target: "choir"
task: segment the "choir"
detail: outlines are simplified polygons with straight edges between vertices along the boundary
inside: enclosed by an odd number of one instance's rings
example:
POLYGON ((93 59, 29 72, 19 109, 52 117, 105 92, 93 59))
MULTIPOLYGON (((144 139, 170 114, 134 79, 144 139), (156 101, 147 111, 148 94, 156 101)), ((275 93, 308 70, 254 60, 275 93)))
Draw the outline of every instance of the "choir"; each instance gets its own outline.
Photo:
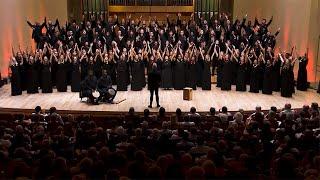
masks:
POLYGON ((51 93, 54 86, 60 92, 67 92, 67 86, 71 85, 71 92, 79 92, 81 82, 88 76, 88 72, 92 71, 94 76, 99 80, 104 69, 110 77, 113 85, 117 85, 117 91, 127 91, 130 83, 131 90, 136 91, 142 90, 146 85, 146 73, 150 71, 152 64, 156 63, 162 77, 161 87, 165 89, 175 89, 180 90, 186 87, 190 87, 194 89, 201 88, 205 90, 211 90, 211 75, 217 75, 217 87, 225 91, 231 90, 231 86, 235 85, 237 91, 248 91, 258 93, 261 89, 263 94, 270 94, 274 91, 280 91, 282 96, 291 97, 295 90, 295 83, 293 69, 295 62, 299 60, 299 69, 297 83, 297 90, 307 91, 307 77, 306 68, 308 61, 307 53, 299 58, 295 47, 289 52, 282 51, 279 47, 279 53, 275 54, 276 37, 279 33, 280 29, 273 35, 268 29, 273 17, 268 22, 264 18, 260 23, 256 18, 254 22, 247 21, 246 16, 241 20, 236 19, 233 23, 225 13, 213 15, 208 20, 201 16, 192 14, 188 20, 182 20, 180 12, 175 19, 171 19, 167 14, 167 22, 158 22, 156 17, 149 17, 149 21, 141 19, 133 20, 130 15, 121 19, 116 15, 105 20, 103 16, 97 17, 93 15, 87 20, 83 15, 83 21, 78 25, 75 20, 61 27, 58 20, 54 23, 45 19, 42 24, 38 23, 33 24, 28 21, 29 26, 33 29, 32 37, 37 45, 36 51, 21 50, 14 52, 10 62, 12 95, 19 95, 25 90, 29 93, 38 93, 39 89, 44 93, 51 93))

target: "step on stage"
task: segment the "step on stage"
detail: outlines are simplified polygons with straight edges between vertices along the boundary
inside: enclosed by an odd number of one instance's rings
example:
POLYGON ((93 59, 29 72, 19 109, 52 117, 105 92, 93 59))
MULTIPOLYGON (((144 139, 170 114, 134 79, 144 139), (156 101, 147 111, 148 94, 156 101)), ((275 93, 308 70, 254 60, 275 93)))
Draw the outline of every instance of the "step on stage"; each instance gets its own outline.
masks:
MULTIPOLYGON (((305 92, 300 91, 296 91, 292 98, 287 98, 281 97, 279 92, 274 92, 273 95, 265 95, 261 93, 239 92, 235 91, 235 86, 233 86, 231 91, 222 91, 213 84, 211 91, 204 91, 200 88, 193 91, 193 97, 191 101, 187 101, 183 100, 183 90, 160 90, 159 93, 161 106, 165 107, 167 112, 174 112, 178 107, 183 111, 189 111, 191 107, 196 107, 198 112, 208 112, 211 107, 215 107, 217 111, 226 105, 230 111, 236 111, 240 108, 247 110, 254 110, 257 105, 261 106, 263 110, 270 109, 271 106, 275 106, 278 108, 282 108, 287 103, 291 103, 293 108, 300 108, 307 103, 309 105, 313 102, 320 102, 320 95, 313 90, 309 90, 305 92)), ((44 110, 54 106, 59 110, 78 111, 84 111, 91 112, 95 111, 104 112, 127 112, 130 107, 134 107, 137 112, 142 112, 149 104, 149 91, 145 88, 141 91, 118 91, 114 101, 118 102, 126 98, 126 100, 117 104, 109 104, 91 105, 84 102, 80 102, 79 93, 72 93, 69 86, 68 92, 57 92, 54 88, 54 93, 48 94, 44 94, 40 93, 36 94, 28 94, 25 92, 19 96, 11 96, 10 84, 3 86, 0 90, 0 108, 8 108, 14 110, 25 109, 33 109, 39 104, 44 110)), ((150 110, 152 112, 158 111, 155 101, 153 105, 155 107, 150 110)), ((98 96, 97 92, 94 96, 98 96)))

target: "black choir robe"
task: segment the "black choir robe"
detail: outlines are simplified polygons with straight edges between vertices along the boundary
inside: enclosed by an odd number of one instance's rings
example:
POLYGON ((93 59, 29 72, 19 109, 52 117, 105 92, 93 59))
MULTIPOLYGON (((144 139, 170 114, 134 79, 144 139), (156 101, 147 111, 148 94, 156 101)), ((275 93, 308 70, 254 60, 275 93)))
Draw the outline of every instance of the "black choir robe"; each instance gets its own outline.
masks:
POLYGON ((139 91, 142 90, 143 86, 143 82, 142 82, 143 80, 141 74, 142 69, 143 71, 143 62, 141 61, 132 61, 131 64, 131 78, 132 76, 131 83, 131 90, 135 91, 139 91))
POLYGON ((193 89, 194 90, 196 90, 197 86, 197 70, 196 63, 194 62, 190 62, 189 67, 189 87, 193 89))
POLYGON ((247 64, 245 63, 241 63, 243 64, 239 64, 237 71, 236 86, 236 91, 246 91, 246 78, 247 68, 247 64))
POLYGON ((56 87, 58 92, 66 92, 67 90, 67 64, 65 63, 62 63, 58 64, 58 67, 56 75, 56 87))
POLYGON ((41 77, 42 75, 41 81, 42 81, 41 85, 42 93, 52 93, 53 90, 52 89, 51 69, 51 65, 49 64, 43 64, 41 72, 41 77))
POLYGON ((306 91, 308 87, 307 76, 307 69, 308 59, 304 57, 299 59, 299 67, 297 81, 297 89, 301 91, 306 91))
POLYGON ((11 95, 14 96, 21 95, 22 93, 21 83, 21 79, 20 75, 19 66, 17 65, 12 65, 11 67, 10 65, 11 71, 11 80, 10 78, 11 82, 11 95))
POLYGON ((176 62, 174 64, 174 89, 177 90, 182 90, 185 86, 185 65, 184 61, 180 60, 176 60, 176 62))
POLYGON ((117 85, 117 90, 120 91, 127 91, 128 81, 128 69, 127 62, 124 60, 119 60, 117 63, 117 77, 116 81, 117 85))
POLYGON ((73 64, 72 62, 72 70, 71 85, 71 91, 74 92, 79 92, 80 90, 81 77, 80 68, 80 64, 78 62, 74 62, 73 64))
POLYGON ((250 82, 250 92, 257 93, 259 93, 259 87, 260 81, 259 83, 260 79, 259 76, 260 70, 260 66, 258 65, 252 65, 251 67, 250 82))
POLYGON ((27 93, 31 94, 38 93, 38 85, 37 81, 38 77, 37 78, 38 74, 36 66, 36 64, 32 63, 34 64, 29 64, 28 68, 27 69, 28 78, 27 81, 27 93))
POLYGON ((203 63, 202 79, 202 89, 205 90, 211 90, 211 69, 210 71, 211 66, 211 62, 210 61, 206 61, 206 59, 203 63))
POLYGON ((273 86, 273 78, 272 74, 273 70, 273 66, 271 65, 265 65, 263 79, 263 84, 262 93, 265 94, 272 94, 273 86))
POLYGON ((232 63, 229 59, 229 61, 224 61, 223 64, 222 72, 221 76, 222 74, 221 90, 231 90, 232 78, 232 63))
POLYGON ((223 60, 219 59, 218 58, 217 65, 217 86, 215 87, 221 87, 222 81, 222 74, 223 64, 223 60))
POLYGON ((290 67, 282 67, 281 72, 281 96, 284 97, 292 97, 293 90, 292 87, 292 82, 293 84, 291 77, 291 72, 292 68, 290 67))
POLYGON ((173 88, 172 71, 172 65, 171 61, 167 60, 164 60, 162 64, 160 65, 162 66, 161 71, 161 79, 162 79, 161 83, 161 87, 166 89, 173 88))

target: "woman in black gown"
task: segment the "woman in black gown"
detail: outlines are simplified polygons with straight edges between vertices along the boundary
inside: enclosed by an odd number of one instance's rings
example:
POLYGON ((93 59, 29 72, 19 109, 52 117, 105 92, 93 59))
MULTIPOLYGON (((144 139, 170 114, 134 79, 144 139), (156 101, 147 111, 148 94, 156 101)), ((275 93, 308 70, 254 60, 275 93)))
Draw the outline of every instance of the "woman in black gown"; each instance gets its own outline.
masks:
MULTIPOLYGON (((145 87, 146 85, 145 69, 146 62, 148 58, 145 57, 144 59, 142 54, 139 54, 138 57, 138 63, 139 61, 138 66, 139 64, 138 69, 138 77, 137 75, 138 79, 139 85, 141 89, 145 87)), ((160 65, 159 69, 161 67, 160 65)))
POLYGON ((58 92, 66 92, 67 90, 67 75, 66 64, 67 58, 63 57, 65 56, 61 54, 58 60, 58 67, 56 77, 56 87, 58 92))
MULTIPOLYGON (((196 62, 197 74, 197 85, 198 87, 202 87, 203 75, 204 58, 204 56, 201 56, 201 53, 198 53, 198 58, 196 62)), ((200 50, 203 54, 205 53, 203 49, 202 51, 200 48, 199 52, 200 50)))
POLYGON ((81 81, 85 80, 86 76, 87 78, 88 72, 88 57, 85 50, 82 50, 82 54, 80 59, 81 73, 81 81))
POLYGON ((38 93, 37 79, 38 73, 36 65, 34 61, 34 57, 33 56, 29 56, 27 71, 28 77, 27 89, 27 93, 31 94, 38 93))
POLYGON ((221 52, 219 52, 219 57, 217 63, 217 86, 215 87, 221 87, 222 81, 222 71, 224 63, 223 63, 224 61, 223 56, 224 58, 224 54, 221 50, 221 52))
POLYGON ((52 88, 51 71, 51 64, 48 59, 47 56, 44 56, 43 59, 43 63, 41 73, 42 78, 41 79, 42 83, 41 84, 42 93, 52 93, 52 88))
POLYGON ((20 95, 22 94, 21 81, 19 67, 18 63, 14 57, 13 56, 10 63, 11 75, 11 95, 14 96, 20 95))
POLYGON ((124 54, 122 54, 119 59, 117 63, 117 81, 116 79, 117 87, 117 91, 127 91, 128 79, 127 81, 128 75, 128 68, 127 64, 126 55, 124 54))
POLYGON ((96 52, 94 60, 94 65, 93 67, 94 71, 94 75, 95 75, 97 79, 101 79, 100 78, 102 75, 102 55, 100 49, 96 49, 96 52))
POLYGON ((219 54, 220 52, 219 42, 220 41, 216 40, 214 47, 213 53, 211 57, 212 61, 212 75, 215 75, 215 70, 218 65, 219 54))
POLYGON ((304 91, 306 91, 308 87, 307 78, 307 71, 308 57, 308 53, 306 53, 304 57, 299 57, 298 62, 299 60, 299 67, 297 81, 297 90, 304 91))
POLYGON ((281 69, 281 96, 284 97, 292 97, 292 93, 293 93, 292 91, 290 79, 290 71, 291 67, 289 66, 291 66, 289 62, 285 62, 281 69))
POLYGON ((161 79, 162 87, 163 88, 167 90, 173 88, 172 75, 172 64, 167 55, 165 55, 164 60, 162 63, 161 75, 161 79))
POLYGON ((104 61, 106 65, 107 69, 107 75, 108 73, 111 77, 112 83, 112 85, 116 85, 117 73, 116 68, 117 70, 117 63, 116 63, 117 61, 115 56, 112 50, 110 50, 109 53, 110 54, 106 53, 105 54, 104 61))
POLYGON ((176 60, 175 59, 174 70, 174 89, 177 90, 182 90, 185 86, 185 62, 183 60, 181 55, 179 54, 176 60))
POLYGON ((73 56, 72 69, 71 86, 71 91, 74 92, 79 92, 80 90, 81 76, 80 69, 80 65, 78 61, 77 56, 73 56))
POLYGON ((49 60, 51 63, 51 73, 52 85, 53 87, 56 86, 56 77, 58 66, 58 53, 55 48, 52 53, 50 50, 50 60, 49 60))
POLYGON ((211 65, 211 57, 207 54, 204 59, 203 66, 204 64, 202 74, 202 89, 205 90, 211 90, 211 69, 210 71, 211 65))
POLYGON ((246 91, 246 80, 247 64, 246 59, 244 54, 242 55, 241 55, 238 68, 237 71, 236 87, 236 91, 246 91))
POLYGON ((225 54, 225 58, 223 62, 222 75, 221 91, 222 90, 227 90, 225 91, 231 90, 232 72, 232 66, 231 62, 232 63, 230 59, 229 54, 225 54))
POLYGON ((27 61, 27 57, 26 55, 22 56, 21 52, 18 52, 16 56, 15 57, 17 62, 19 66, 19 70, 21 85, 21 90, 24 91, 27 89, 27 72, 26 70, 28 65, 27 61))
POLYGON ((267 61, 264 68, 263 83, 263 87, 262 92, 263 94, 267 94, 271 95, 272 94, 273 86, 273 82, 274 80, 272 75, 273 69, 273 65, 270 60, 267 60, 267 61))
POLYGON ((189 87, 190 87, 194 90, 196 90, 197 86, 197 76, 196 72, 197 74, 196 60, 196 56, 194 55, 192 55, 191 60, 189 63, 189 87))
POLYGON ((272 74, 273 80, 272 84, 273 90, 274 92, 278 92, 280 91, 281 81, 281 62, 279 58, 279 57, 275 58, 274 57, 273 68, 272 74))
POLYGON ((140 56, 132 54, 131 57, 129 54, 129 58, 131 67, 131 90, 134 91, 138 91, 142 90, 142 79, 141 73, 142 69, 141 67, 143 62, 142 61, 139 57, 140 56))
POLYGON ((259 93, 259 74, 258 74, 260 71, 260 66, 257 59, 256 59, 252 62, 250 62, 251 66, 250 81, 250 92, 257 93, 259 93))

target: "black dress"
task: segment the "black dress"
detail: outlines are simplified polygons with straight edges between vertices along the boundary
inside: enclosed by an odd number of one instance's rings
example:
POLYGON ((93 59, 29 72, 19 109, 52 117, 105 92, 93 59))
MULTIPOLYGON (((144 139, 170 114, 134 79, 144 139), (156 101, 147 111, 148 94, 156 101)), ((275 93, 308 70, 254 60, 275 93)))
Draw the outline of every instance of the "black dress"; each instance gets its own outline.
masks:
POLYGON ((231 81, 232 85, 236 85, 237 75, 238 64, 236 60, 234 58, 231 62, 231 68, 232 72, 231 81))
POLYGON ((203 71, 204 61, 201 57, 200 55, 197 61, 196 61, 197 77, 197 85, 198 87, 202 87, 203 77, 203 71))
POLYGON ((202 78, 202 89, 205 90, 211 90, 211 70, 210 72, 211 63, 210 61, 206 61, 206 59, 203 63, 204 67, 203 65, 202 78))
POLYGON ((171 61, 167 60, 166 60, 162 63, 161 76, 161 81, 162 79, 161 83, 162 83, 161 87, 166 89, 173 88, 172 71, 172 65, 171 61))
POLYGON ((193 89, 194 90, 196 90, 197 84, 197 68, 195 62, 191 62, 189 65, 189 87, 193 89))
POLYGON ((131 90, 135 91, 139 91, 142 90, 142 81, 141 77, 142 79, 141 72, 142 68, 141 67, 141 62, 139 61, 133 61, 131 64, 131 78, 132 76, 131 83, 131 90))
POLYGON ((293 70, 294 66, 292 64, 290 67, 290 79, 289 80, 291 85, 291 89, 292 93, 295 93, 295 87, 294 72, 294 68, 293 70))
POLYGON ((146 85, 145 69, 145 63, 144 61, 140 61, 139 72, 139 82, 141 87, 144 88, 146 85))
POLYGON ((291 68, 289 67, 283 67, 281 70, 281 96, 284 97, 292 97, 292 93, 293 93, 292 89, 291 74, 291 68))
POLYGON ((29 64, 27 71, 28 77, 27 89, 27 93, 31 94, 38 93, 37 78, 38 74, 37 69, 35 64, 33 63, 34 64, 29 64))
POLYGON ((260 84, 259 80, 260 80, 259 76, 260 70, 260 66, 258 65, 255 65, 251 66, 250 82, 250 92, 257 93, 259 93, 259 82, 260 84))
POLYGON ((42 93, 52 93, 52 85, 51 72, 50 68, 51 68, 50 64, 44 64, 42 67, 41 76, 43 77, 41 78, 42 84, 41 82, 42 93))
POLYGON ((59 65, 58 63, 58 67, 56 77, 56 87, 58 92, 66 92, 67 90, 67 69, 66 71, 67 64, 64 63, 60 63, 59 65))
POLYGON ((101 58, 98 57, 95 62, 94 65, 93 69, 94 67, 94 75, 95 75, 97 79, 101 79, 100 78, 102 75, 102 62, 101 58))
POLYGON ((185 62, 185 87, 190 87, 190 62, 186 61, 185 62))
POLYGON ((82 81, 87 77, 88 73, 88 61, 85 59, 84 58, 81 62, 81 81, 82 81))
POLYGON ((117 76, 116 67, 117 69, 116 63, 112 60, 108 62, 103 63, 105 64, 104 65, 106 68, 108 75, 110 75, 112 81, 112 85, 116 85, 117 84, 116 82, 117 76))
POLYGON ((66 67, 67 77, 67 85, 71 85, 72 79, 73 65, 74 64, 68 61, 64 63, 66 64, 66 65, 65 69, 66 67))
POLYGON ((183 61, 179 60, 178 59, 175 63, 174 68, 174 89, 177 90, 182 90, 185 86, 185 63, 183 61))
POLYGON ((223 64, 223 60, 219 59, 218 58, 217 65, 217 86, 215 87, 221 87, 222 81, 222 74, 223 64))
POLYGON ((56 60, 52 60, 51 67, 51 74, 52 82, 52 86, 56 86, 56 76, 58 68, 58 64, 56 60))
POLYGON ((246 78, 247 68, 247 64, 245 63, 241 64, 239 64, 237 72, 236 87, 236 91, 246 91, 246 78))
POLYGON ((272 77, 273 75, 273 84, 272 82, 273 91, 277 91, 276 92, 280 91, 281 81, 281 61, 279 60, 275 62, 273 66, 272 77))
POLYGON ((232 62, 230 61, 224 61, 223 64, 222 72, 221 76, 222 74, 221 90, 231 90, 232 72, 232 62))
POLYGON ((74 92, 79 92, 80 90, 81 77, 80 68, 80 64, 76 62, 75 61, 72 65, 72 71, 71 86, 71 91, 74 92))
POLYGON ((263 86, 262 93, 265 94, 272 94, 273 86, 273 79, 274 81, 272 74, 273 70, 273 66, 271 65, 265 65, 264 71, 263 82, 263 86))
POLYGON ((12 74, 11 75, 11 95, 13 96, 20 95, 22 94, 21 81, 19 67, 18 65, 13 65, 11 66, 10 66, 12 74))
POLYGON ((25 60, 23 60, 23 65, 22 63, 19 67, 20 74, 21 84, 22 91, 28 90, 27 89, 28 75, 27 71, 28 63, 27 64, 25 60))
POLYGON ((128 67, 126 61, 122 60, 119 60, 117 66, 117 78, 116 82, 117 84, 117 90, 120 91, 127 91, 128 79, 127 81, 128 75, 128 67))
POLYGON ((303 58, 299 60, 299 67, 297 81, 297 89, 301 91, 306 91, 308 87, 307 78, 307 69, 308 59, 304 57, 303 58))

